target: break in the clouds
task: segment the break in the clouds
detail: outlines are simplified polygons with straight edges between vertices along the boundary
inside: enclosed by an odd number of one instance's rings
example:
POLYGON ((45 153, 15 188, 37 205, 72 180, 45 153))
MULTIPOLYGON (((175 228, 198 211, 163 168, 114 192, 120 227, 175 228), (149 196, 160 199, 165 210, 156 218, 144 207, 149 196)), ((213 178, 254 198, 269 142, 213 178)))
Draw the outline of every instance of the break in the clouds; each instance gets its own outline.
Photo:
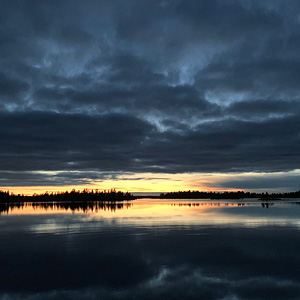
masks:
MULTIPOLYGON (((32 183, 41 185, 62 185, 83 184, 115 174, 153 172, 172 173, 288 172, 299 168, 300 154, 299 126, 300 122, 300 3, 296 1, 226 1, 222 0, 196 1, 35 1, 1 0, 0 5, 0 158, 1 186, 22 185, 19 178, 27 177, 25 185, 32 183), (60 172, 61 176, 53 178, 51 171, 60 172)), ((295 179, 291 189, 299 188, 295 179)), ((252 180, 246 186, 256 186, 252 180)))

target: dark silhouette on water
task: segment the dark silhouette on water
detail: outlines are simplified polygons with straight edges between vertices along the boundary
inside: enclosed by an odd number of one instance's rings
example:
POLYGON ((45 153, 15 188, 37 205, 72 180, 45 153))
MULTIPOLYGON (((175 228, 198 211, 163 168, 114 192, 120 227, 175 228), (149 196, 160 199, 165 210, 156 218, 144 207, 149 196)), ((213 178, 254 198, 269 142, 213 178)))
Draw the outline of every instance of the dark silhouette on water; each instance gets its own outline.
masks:
POLYGON ((274 205, 274 203, 270 203, 266 202, 268 203, 261 203, 261 206, 264 208, 268 209, 269 207, 274 205))

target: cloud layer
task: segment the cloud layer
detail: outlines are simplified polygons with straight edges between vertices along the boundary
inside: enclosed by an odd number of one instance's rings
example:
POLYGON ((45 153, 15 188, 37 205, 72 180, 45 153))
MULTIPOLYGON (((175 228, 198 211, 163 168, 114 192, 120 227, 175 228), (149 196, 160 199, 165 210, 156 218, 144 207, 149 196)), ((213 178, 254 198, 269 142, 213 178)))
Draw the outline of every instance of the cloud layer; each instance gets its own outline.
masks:
MULTIPOLYGON (((160 172, 171 173, 194 172, 273 172, 299 169, 300 137, 298 130, 300 118, 299 80, 300 68, 300 4, 296 1, 221 1, 136 1, 23 1, 1 1, 0 62, 1 67, 0 78, 0 163, 2 172, 60 171, 97 172, 160 172)), ((75 184, 85 181, 84 173, 78 182, 67 176, 62 182, 75 184)), ((13 184, 13 176, 2 177, 13 184)))

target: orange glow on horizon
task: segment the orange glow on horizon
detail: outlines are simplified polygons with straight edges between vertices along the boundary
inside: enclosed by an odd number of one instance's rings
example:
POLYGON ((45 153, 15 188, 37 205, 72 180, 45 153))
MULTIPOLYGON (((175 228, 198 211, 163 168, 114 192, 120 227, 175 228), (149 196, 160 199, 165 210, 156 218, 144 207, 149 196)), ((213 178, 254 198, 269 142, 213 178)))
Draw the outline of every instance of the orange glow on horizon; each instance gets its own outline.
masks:
POLYGON ((100 186, 88 185, 83 186, 39 186, 27 187, 29 186, 21 187, 23 186, 15 187, 0 187, 0 191, 3 191, 15 194, 16 195, 20 194, 21 195, 30 196, 36 194, 53 193, 70 192, 74 189, 77 191, 81 191, 85 189, 91 190, 108 191, 112 189, 116 189, 116 191, 129 192, 134 194, 137 193, 141 193, 145 192, 151 195, 151 193, 155 194, 160 193, 174 192, 183 191, 187 191, 189 190, 194 191, 199 190, 197 191, 210 192, 238 191, 241 189, 207 188, 199 188, 197 189, 188 187, 184 188, 185 187, 174 189, 170 189, 164 188, 161 190, 139 189, 131 189, 124 187, 115 188, 113 185, 111 187, 103 188, 98 187, 100 186))
POLYGON ((205 191, 203 192, 212 191, 220 192, 225 191, 236 191, 239 189, 232 189, 220 188, 214 185, 220 175, 216 174, 212 177, 208 177, 202 174, 189 173, 179 174, 162 174, 143 173, 139 174, 129 174, 119 176, 115 179, 107 179, 99 181, 95 181, 85 185, 77 185, 71 186, 72 185, 57 186, 14 186, 0 187, 0 190, 4 191, 8 191, 11 193, 24 195, 43 194, 46 192, 50 193, 71 191, 72 189, 79 190, 87 189, 92 190, 98 189, 99 191, 108 190, 113 188, 119 191, 134 193, 161 193, 183 191, 194 190, 205 191))
MULTIPOLYGON (((226 188, 227 182, 236 182, 246 182, 253 179, 259 181, 266 176, 276 179, 280 178, 284 175, 300 177, 300 170, 295 170, 283 173, 279 172, 270 174, 270 173, 197 173, 167 174, 169 173, 131 173, 117 174, 113 178, 91 181, 87 184, 83 185, 41 186, 12 186, 0 187, 0 190, 22 195, 43 194, 47 191, 48 193, 57 192, 69 192, 73 189, 82 191, 83 189, 94 190, 98 189, 100 191, 114 189, 118 191, 134 193, 160 193, 184 191, 201 191, 206 192, 210 191, 214 192, 237 191, 241 190, 248 191, 254 191, 254 189, 226 188)), ((47 173, 49 177, 54 176, 61 171, 50 172, 40 171, 40 173, 47 173)), ((255 189, 255 191, 261 191, 265 192, 269 189, 255 189)))

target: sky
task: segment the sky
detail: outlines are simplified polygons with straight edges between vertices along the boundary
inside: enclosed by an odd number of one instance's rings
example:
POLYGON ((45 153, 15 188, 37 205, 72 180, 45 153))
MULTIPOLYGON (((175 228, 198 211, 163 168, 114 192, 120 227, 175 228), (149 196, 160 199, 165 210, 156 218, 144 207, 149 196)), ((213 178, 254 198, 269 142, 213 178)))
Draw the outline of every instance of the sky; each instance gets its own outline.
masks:
POLYGON ((178 0, 164 1, 142 0, 88 1, 70 0, 0 0, 0 189, 27 193, 87 188, 116 189, 148 193, 185 190, 295 191, 300 189, 300 2, 291 0, 240 0, 178 0))

